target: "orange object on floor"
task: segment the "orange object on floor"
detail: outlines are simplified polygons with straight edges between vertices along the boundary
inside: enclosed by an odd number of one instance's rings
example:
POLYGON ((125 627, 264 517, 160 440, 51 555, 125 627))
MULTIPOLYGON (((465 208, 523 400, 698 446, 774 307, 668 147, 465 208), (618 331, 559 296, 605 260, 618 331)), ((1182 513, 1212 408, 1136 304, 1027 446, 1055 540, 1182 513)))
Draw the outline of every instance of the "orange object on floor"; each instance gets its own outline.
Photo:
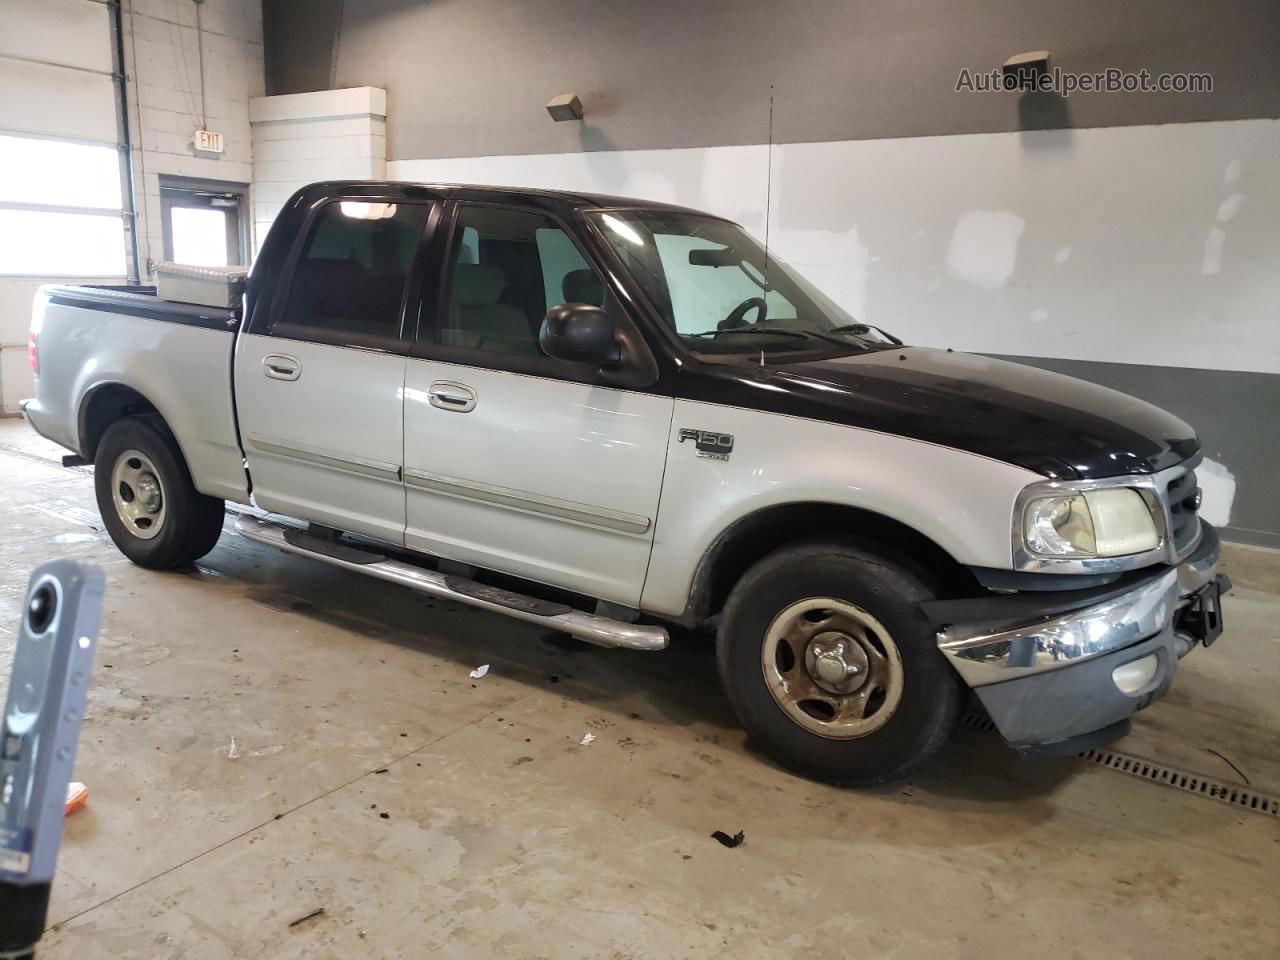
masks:
POLYGON ((65 813, 68 816, 84 807, 87 803, 88 797, 88 789, 84 783, 73 782, 68 785, 65 813))

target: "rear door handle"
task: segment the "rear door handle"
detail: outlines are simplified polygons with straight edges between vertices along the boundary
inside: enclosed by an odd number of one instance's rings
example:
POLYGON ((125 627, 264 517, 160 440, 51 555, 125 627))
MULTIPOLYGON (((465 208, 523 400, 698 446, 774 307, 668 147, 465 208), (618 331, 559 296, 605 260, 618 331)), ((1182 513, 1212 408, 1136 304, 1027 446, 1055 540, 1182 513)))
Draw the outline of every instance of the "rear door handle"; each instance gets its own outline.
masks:
POLYGON ((464 413, 474 409, 478 399, 476 391, 467 385, 452 381, 434 381, 428 389, 429 404, 445 411, 464 413))
POLYGON ((295 381, 300 377, 301 367, 300 361, 296 358, 291 356, 274 354, 265 356, 262 363, 265 375, 270 378, 286 381, 295 381))

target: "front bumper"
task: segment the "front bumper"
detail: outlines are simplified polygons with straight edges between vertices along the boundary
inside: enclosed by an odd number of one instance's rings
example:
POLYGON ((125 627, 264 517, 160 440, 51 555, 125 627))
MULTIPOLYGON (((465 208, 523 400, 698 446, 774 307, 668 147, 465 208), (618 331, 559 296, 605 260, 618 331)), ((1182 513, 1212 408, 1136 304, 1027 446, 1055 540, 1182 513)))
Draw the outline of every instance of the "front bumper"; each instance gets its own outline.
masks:
POLYGON ((1171 684, 1179 659, 1206 637, 1201 609, 1204 593, 1229 590, 1230 583, 1216 572, 1221 549, 1215 529, 1204 523, 1199 548, 1177 567, 1163 567, 1153 574, 1133 576, 1106 587, 1063 593, 1029 593, 926 604, 924 611, 938 629, 938 645, 981 702, 999 731, 1014 747, 1027 752, 1069 752, 1124 734, 1131 716, 1162 696, 1171 684))

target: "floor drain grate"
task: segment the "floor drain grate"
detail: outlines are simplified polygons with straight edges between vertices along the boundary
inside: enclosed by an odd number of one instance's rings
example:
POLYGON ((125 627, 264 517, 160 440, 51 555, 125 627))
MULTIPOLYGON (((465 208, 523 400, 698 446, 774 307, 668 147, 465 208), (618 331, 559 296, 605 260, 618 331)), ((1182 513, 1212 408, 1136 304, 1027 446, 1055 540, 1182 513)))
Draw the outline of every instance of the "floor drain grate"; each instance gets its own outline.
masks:
POLYGON ((975 712, 971 712, 964 715, 961 722, 966 726, 978 731, 985 732, 995 732, 996 728, 994 723, 989 717, 982 713, 975 712))
MULTIPOLYGON (((1231 784, 1155 762, 1141 757, 1112 750, 1095 749, 1075 755, 1079 759, 1093 762, 1112 770, 1228 804, 1251 812, 1280 817, 1280 797, 1269 796, 1247 787, 1231 784)), ((995 724, 985 714, 974 711, 966 714, 962 719, 963 725, 980 732, 996 732, 995 724)))
POLYGON ((1200 796, 1221 801, 1249 811, 1274 816, 1280 816, 1280 798, 1265 795, 1249 788, 1225 783, 1202 775, 1184 771, 1139 757, 1114 751, 1094 749, 1078 755, 1079 758, 1099 764, 1113 770, 1200 796))

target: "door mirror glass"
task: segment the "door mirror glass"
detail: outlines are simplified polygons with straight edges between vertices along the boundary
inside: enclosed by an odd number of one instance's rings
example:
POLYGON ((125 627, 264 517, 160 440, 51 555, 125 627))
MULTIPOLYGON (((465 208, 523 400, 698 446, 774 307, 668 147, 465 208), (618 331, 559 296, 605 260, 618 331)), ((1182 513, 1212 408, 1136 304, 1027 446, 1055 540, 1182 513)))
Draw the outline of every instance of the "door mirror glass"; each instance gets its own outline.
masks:
POLYGON ((570 303, 553 307, 545 315, 539 334, 539 346, 549 356, 566 362, 587 363, 603 367, 619 363, 622 355, 616 324, 604 309, 593 305, 578 303, 570 303))

